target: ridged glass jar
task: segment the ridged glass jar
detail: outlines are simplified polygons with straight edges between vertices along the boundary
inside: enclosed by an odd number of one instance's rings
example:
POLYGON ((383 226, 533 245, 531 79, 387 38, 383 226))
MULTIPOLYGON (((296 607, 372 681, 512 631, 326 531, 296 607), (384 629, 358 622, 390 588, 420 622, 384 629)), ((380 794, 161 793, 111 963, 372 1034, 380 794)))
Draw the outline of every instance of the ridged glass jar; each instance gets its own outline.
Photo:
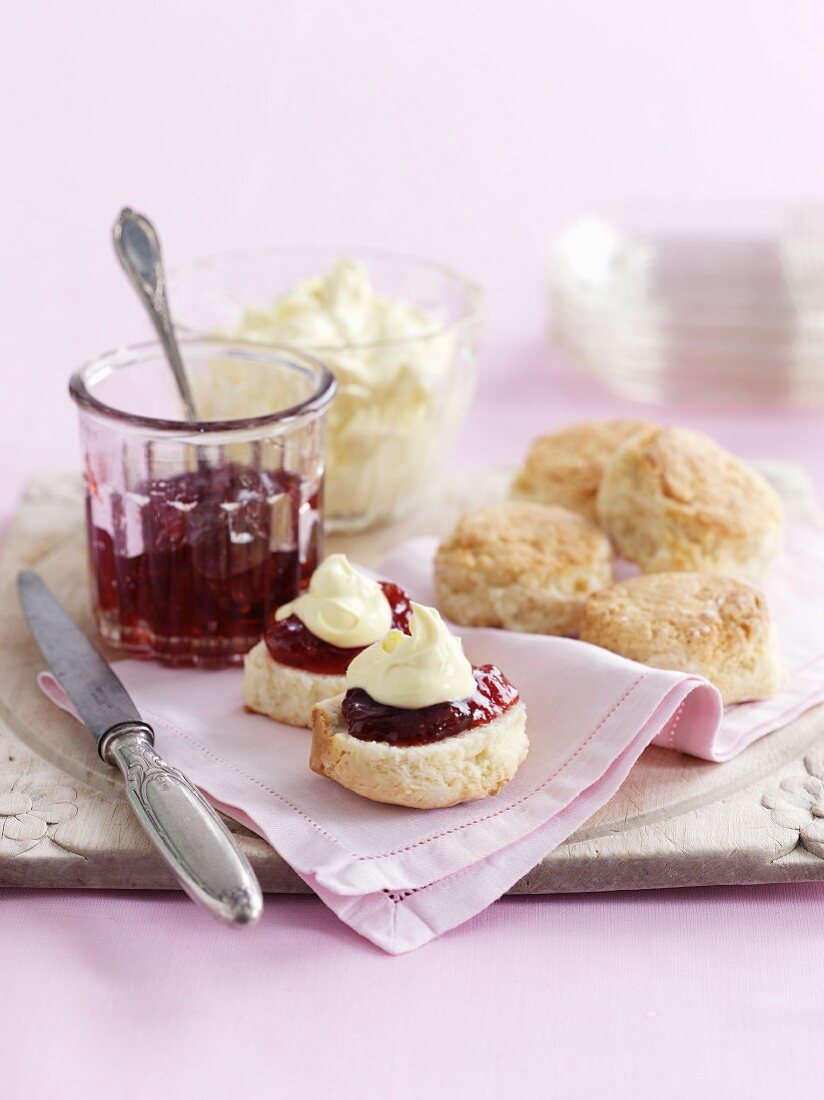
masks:
POLYGON ((245 652, 260 639, 273 608, 294 597, 310 575, 322 551, 325 412, 335 392, 335 379, 321 361, 297 352, 208 339, 181 340, 181 349, 198 407, 198 422, 182 421, 178 395, 160 346, 152 343, 107 353, 73 374, 70 393, 78 406, 83 459, 92 601, 97 626, 104 640, 132 655, 158 658, 165 663, 217 667, 240 663, 245 652), (269 393, 279 398, 265 415, 222 421, 209 418, 213 381, 237 380, 239 385, 265 376, 269 393))

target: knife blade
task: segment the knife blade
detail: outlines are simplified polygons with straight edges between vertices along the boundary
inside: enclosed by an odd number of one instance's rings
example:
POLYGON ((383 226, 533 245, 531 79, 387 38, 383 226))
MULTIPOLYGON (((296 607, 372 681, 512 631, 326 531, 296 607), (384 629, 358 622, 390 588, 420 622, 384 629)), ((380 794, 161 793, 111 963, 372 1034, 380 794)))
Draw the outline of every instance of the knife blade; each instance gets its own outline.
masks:
POLYGON ((33 637, 50 668, 96 742, 101 759, 123 773, 128 799, 142 826, 189 896, 220 920, 233 925, 255 924, 262 911, 262 892, 253 870, 218 815, 180 771, 167 763, 154 749, 154 731, 143 719, 120 679, 75 623, 36 572, 25 570, 18 575, 18 591, 21 605, 33 637))
POLYGON ((18 591, 23 610, 33 637, 52 672, 71 700, 98 745, 111 728, 120 722, 141 722, 141 717, 131 698, 112 669, 59 603, 37 573, 23 570, 18 576, 18 591))

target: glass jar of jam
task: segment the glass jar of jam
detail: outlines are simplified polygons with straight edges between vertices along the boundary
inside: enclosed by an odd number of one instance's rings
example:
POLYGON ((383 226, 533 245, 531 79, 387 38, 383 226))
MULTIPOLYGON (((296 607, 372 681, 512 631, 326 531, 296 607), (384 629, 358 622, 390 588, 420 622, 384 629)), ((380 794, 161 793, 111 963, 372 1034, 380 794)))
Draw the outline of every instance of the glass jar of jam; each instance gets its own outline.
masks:
POLYGON ((195 337, 180 343, 198 409, 197 422, 184 421, 174 381, 159 345, 153 343, 111 352, 73 374, 69 390, 79 409, 93 610, 103 640, 133 655, 155 657, 166 663, 218 667, 240 663, 245 652, 261 638, 273 608, 293 598, 308 580, 322 551, 325 413, 336 389, 334 378, 321 362, 300 352, 195 337), (246 415, 263 407, 271 408, 267 415, 246 415))

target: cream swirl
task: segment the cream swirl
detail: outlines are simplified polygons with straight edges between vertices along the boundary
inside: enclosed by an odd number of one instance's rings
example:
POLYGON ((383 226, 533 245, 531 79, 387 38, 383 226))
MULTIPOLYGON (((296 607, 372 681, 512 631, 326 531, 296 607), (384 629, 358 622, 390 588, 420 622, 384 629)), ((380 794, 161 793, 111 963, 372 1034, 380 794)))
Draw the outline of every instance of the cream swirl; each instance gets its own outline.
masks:
POLYGON ((346 689, 359 688, 365 691, 378 703, 403 709, 417 709, 440 703, 465 699, 473 694, 476 687, 471 664, 464 654, 460 639, 451 634, 436 609, 413 603, 409 636, 394 629, 381 641, 375 643, 352 660, 346 675, 346 689))
POLYGON ((369 646, 385 636, 392 626, 392 612, 390 604, 379 584, 356 571, 342 553, 328 556, 312 575, 307 592, 277 610, 275 618, 280 621, 292 615, 297 616, 310 632, 327 643, 342 648, 352 648, 369 646))

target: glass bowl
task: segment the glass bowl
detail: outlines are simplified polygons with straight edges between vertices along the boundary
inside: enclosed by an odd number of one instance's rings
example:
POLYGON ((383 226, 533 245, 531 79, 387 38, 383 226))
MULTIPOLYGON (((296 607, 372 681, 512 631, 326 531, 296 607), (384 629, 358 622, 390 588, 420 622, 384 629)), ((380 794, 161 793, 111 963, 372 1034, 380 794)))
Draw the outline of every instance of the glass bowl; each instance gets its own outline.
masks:
POLYGON ((581 216, 558 237, 551 250, 550 307, 553 337, 576 365, 630 398, 652 402, 684 402, 699 407, 821 403, 824 398, 824 208, 744 201, 736 203, 637 203, 603 216, 581 216))
MULTIPOLYGON (((475 389, 481 308, 480 288, 445 267, 428 261, 361 249, 276 248, 207 258, 170 274, 169 291, 173 314, 182 330, 215 333, 268 343, 265 315, 277 298, 301 284, 327 274, 337 261, 350 256, 365 265, 377 295, 422 310, 433 323, 422 333, 368 340, 346 339, 340 325, 332 338, 281 340, 324 360, 338 380, 338 393, 330 409, 327 440, 326 520, 329 530, 359 530, 401 514, 413 503, 418 492, 426 488, 461 426, 475 389)), ((256 394, 238 394, 246 413, 255 407, 256 394)))
POLYGON ((69 390, 78 407, 85 479, 88 544, 93 610, 98 629, 105 641, 134 655, 158 658, 165 663, 218 667, 238 663, 263 634, 273 609, 297 595, 322 555, 323 473, 325 416, 335 391, 335 379, 321 362, 296 352, 209 340, 181 340, 181 350, 196 401, 199 421, 182 421, 180 399, 159 343, 144 344, 107 353, 74 373, 69 390), (210 409, 212 376, 228 372, 242 379, 278 379, 279 399, 258 416, 218 420, 210 409))

